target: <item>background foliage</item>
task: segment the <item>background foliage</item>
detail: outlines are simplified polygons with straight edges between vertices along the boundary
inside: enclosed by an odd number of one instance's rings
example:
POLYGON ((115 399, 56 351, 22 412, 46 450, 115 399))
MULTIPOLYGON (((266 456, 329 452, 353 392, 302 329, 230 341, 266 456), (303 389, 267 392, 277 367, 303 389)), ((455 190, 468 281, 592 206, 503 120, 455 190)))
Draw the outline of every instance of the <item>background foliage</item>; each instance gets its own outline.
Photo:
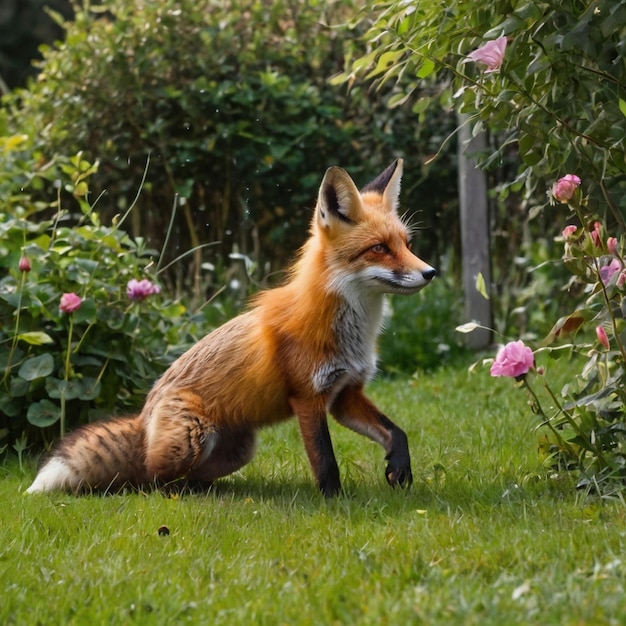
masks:
POLYGON ((96 207, 105 220, 124 210, 138 186, 149 158, 143 191, 128 226, 131 235, 144 237, 149 245, 162 250, 166 231, 170 238, 163 252, 165 263, 187 250, 195 251, 162 277, 175 293, 190 293, 199 301, 222 281, 224 271, 235 274, 245 289, 246 277, 239 267, 230 268, 230 253, 243 253, 254 261, 253 279, 260 281, 284 266, 305 237, 322 173, 332 164, 344 165, 359 184, 364 184, 397 156, 406 156, 405 196, 408 208, 428 232, 419 245, 422 257, 436 260, 455 240, 456 232, 438 227, 438 219, 456 210, 454 159, 441 159, 435 183, 423 161, 439 148, 441 140, 453 127, 447 116, 435 111, 419 125, 409 108, 390 112, 385 102, 394 90, 370 92, 365 85, 351 92, 328 85, 328 77, 342 69, 347 32, 340 26, 357 11, 353 2, 231 2, 171 0, 156 3, 109 0, 100 8, 77 9, 75 21, 67 23, 64 43, 46 51, 37 82, 17 94, 10 107, 15 126, 32 136, 43 152, 73 154, 80 150, 102 163, 91 184, 95 197, 105 190, 96 207), (169 229, 173 204, 177 211, 169 229))

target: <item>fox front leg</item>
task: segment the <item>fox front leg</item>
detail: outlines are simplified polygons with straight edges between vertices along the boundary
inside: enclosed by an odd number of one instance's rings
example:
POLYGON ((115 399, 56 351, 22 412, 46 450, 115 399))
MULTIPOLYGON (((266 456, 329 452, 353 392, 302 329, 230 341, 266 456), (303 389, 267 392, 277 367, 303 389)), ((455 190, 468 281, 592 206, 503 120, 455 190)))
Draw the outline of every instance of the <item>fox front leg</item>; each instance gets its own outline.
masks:
POLYGON ((356 432, 363 435, 380 444, 386 451, 385 459, 388 463, 385 472, 386 481, 392 486, 399 485, 403 487, 409 487, 413 482, 408 442, 406 434, 388 418, 364 395, 361 387, 345 387, 333 403, 331 410, 332 415, 339 423, 356 432))
POLYGON ((305 448, 319 489, 326 498, 337 496, 341 490, 341 486, 338 466, 333 449, 326 416, 323 408, 312 406, 305 402, 292 400, 291 404, 298 421, 305 448))

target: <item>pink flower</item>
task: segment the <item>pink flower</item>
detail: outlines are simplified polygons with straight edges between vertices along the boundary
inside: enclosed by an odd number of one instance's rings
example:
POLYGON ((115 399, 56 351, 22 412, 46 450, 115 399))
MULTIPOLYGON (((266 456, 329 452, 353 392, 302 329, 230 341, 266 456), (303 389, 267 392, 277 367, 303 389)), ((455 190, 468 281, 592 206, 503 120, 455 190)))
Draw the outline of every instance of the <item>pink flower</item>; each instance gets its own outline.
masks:
POLYGON ((82 303, 82 298, 74 293, 65 293, 61 296, 59 308, 61 312, 66 313, 71 313, 79 309, 82 303))
POLYGON ((495 377, 499 376, 512 377, 517 378, 525 375, 528 371, 534 367, 534 358, 532 350, 524 344, 522 340, 514 342, 510 342, 503 347, 498 353, 490 369, 490 374, 495 377))
POLYGON ((607 350, 611 349, 610 348, 609 340, 606 332, 602 326, 596 326, 596 333, 599 343, 607 350))
POLYGON ((590 235, 593 245, 596 247, 603 248, 602 234, 601 230, 602 228, 600 222, 596 221, 594 224, 593 230, 590 231, 590 235))
POLYGON ((567 241, 573 240, 575 234, 578 228, 574 225, 568 225, 563 229, 562 234, 563 238, 567 241))
POLYGON ((141 301, 152 295, 160 293, 161 290, 159 286, 146 279, 139 281, 132 279, 127 284, 127 294, 129 299, 141 301))
POLYGON ((599 269, 600 278, 604 284, 608 284, 615 273, 619 272, 622 268, 621 262, 617 259, 613 259, 609 264, 604 266, 599 269))
POLYGON ((626 285, 626 270, 623 270, 620 274, 618 278, 616 283, 617 287, 621 289, 622 288, 626 285))
POLYGON ((575 191, 581 183, 581 179, 575 175, 569 174, 555 181, 552 187, 551 192, 552 197, 557 201, 565 204, 569 202, 573 196, 575 191))
POLYGON ((470 59, 475 62, 483 64, 487 66, 487 73, 496 71, 500 69, 504 58, 507 42, 507 36, 502 36, 497 39, 489 41, 466 56, 470 59))
POLYGON ((32 268, 31 263, 29 259, 26 255, 24 255, 19 259, 18 266, 19 270, 22 272, 30 272, 32 268))
POLYGON ((619 252, 619 250, 618 241, 616 237, 608 237, 606 243, 607 248, 609 253, 615 256, 618 256, 619 252))

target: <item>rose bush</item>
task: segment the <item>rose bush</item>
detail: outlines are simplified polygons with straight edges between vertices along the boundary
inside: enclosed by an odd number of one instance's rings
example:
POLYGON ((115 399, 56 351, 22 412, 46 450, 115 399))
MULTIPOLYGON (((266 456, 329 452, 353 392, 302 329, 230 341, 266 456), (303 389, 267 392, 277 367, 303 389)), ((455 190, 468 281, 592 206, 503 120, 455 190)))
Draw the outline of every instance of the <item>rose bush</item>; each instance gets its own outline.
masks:
POLYGON ((472 52, 468 54, 468 59, 475 62, 486 65, 486 73, 493 72, 499 70, 503 62, 506 50, 507 40, 506 36, 501 36, 495 40, 489 41, 472 52))
POLYGON ((577 485, 603 495, 611 495, 626 489, 626 351, 624 346, 626 326, 626 281, 619 281, 626 274, 622 255, 624 238, 604 237, 604 227, 589 208, 587 200, 579 191, 580 179, 575 177, 575 185, 570 187, 573 177, 567 176, 557 180, 550 194, 561 203, 564 198, 580 227, 568 226, 563 231, 564 246, 563 263, 572 274, 570 289, 577 285, 586 298, 574 311, 558 320, 540 351, 563 357, 566 353, 573 361, 581 364, 580 373, 574 374, 558 395, 554 393, 542 369, 538 377, 551 402, 551 410, 545 409, 531 383, 532 351, 520 341, 508 343, 498 354, 491 367, 492 376, 509 376, 518 379, 530 395, 532 409, 543 418, 540 427, 540 447, 545 457, 545 463, 557 476, 561 471, 573 472, 577 477, 577 485), (584 332, 594 327, 595 335, 584 332), (573 342, 576 337, 583 337, 580 343, 573 342))

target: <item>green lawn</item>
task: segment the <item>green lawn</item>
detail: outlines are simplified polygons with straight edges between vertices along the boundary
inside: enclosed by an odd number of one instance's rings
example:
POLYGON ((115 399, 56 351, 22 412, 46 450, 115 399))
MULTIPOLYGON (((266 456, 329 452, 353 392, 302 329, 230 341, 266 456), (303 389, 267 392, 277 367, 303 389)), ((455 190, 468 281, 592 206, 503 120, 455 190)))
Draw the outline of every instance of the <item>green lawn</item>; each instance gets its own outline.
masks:
POLYGON ((429 624, 625 624, 626 511, 622 504, 581 497, 568 481, 551 480, 538 462, 534 416, 529 413, 524 393, 509 380, 491 379, 485 369, 473 375, 456 368, 412 380, 380 381, 370 386, 371 397, 409 434, 416 482, 409 493, 390 490, 384 480, 383 450, 334 424, 333 434, 346 494, 329 503, 316 493, 294 421, 263 433, 257 458, 246 469, 208 494, 169 498, 159 493, 76 497, 61 494, 28 496, 21 494, 34 475, 34 459, 23 474, 14 458, 0 467, 0 624, 429 624), (170 535, 158 535, 161 526, 167 526, 170 535))

